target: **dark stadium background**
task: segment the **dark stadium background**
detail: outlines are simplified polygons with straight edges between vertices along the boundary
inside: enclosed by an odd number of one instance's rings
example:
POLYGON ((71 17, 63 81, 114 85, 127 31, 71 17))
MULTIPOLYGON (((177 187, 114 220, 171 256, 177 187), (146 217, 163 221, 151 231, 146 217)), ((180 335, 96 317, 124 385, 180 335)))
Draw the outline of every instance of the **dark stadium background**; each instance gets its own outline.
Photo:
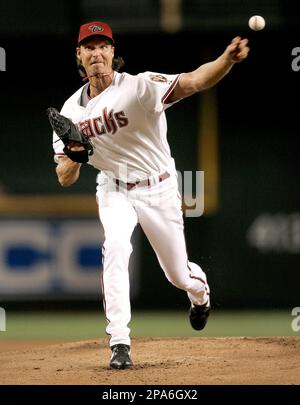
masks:
MULTIPOLYGON (((215 309, 287 310, 299 306, 300 264, 299 116, 300 72, 292 71, 292 50, 300 45, 296 2, 270 1, 181 1, 181 26, 173 33, 162 27, 162 1, 129 1, 82 1, 25 2, 1 2, 0 25, 0 46, 6 50, 6 71, 0 72, 1 134, 0 180, 2 193, 0 197, 0 234, 2 243, 0 264, 0 305, 8 310, 69 308, 102 310, 100 290, 78 292, 59 284, 60 268, 54 268, 58 278, 45 289, 25 292, 17 286, 7 291, 2 281, 8 268, 6 244, 7 225, 20 223, 28 227, 28 235, 34 232, 32 225, 38 220, 50 229, 50 244, 55 236, 53 229, 71 221, 98 221, 94 200, 96 171, 91 167, 82 167, 80 181, 69 189, 61 189, 55 177, 50 128, 45 112, 48 106, 61 107, 63 103, 82 83, 77 73, 74 55, 79 25, 88 21, 103 20, 111 24, 115 34, 116 54, 125 58, 125 71, 134 74, 147 70, 165 73, 189 71, 221 54, 231 39, 237 35, 249 38, 251 51, 248 60, 234 67, 229 75, 211 92, 217 125, 217 146, 212 157, 218 176, 214 184, 216 193, 213 207, 199 217, 185 219, 186 235, 190 259, 200 263, 207 272, 212 292, 212 304, 215 309), (252 32, 247 25, 248 18, 255 14, 263 15, 268 23, 262 32, 252 32)), ((137 251, 134 263, 136 273, 132 280, 133 310, 159 309, 185 311, 189 305, 186 296, 167 282, 152 250, 142 233, 136 230, 137 251)), ((169 129, 168 138, 178 170, 203 170, 209 176, 199 156, 205 156, 205 149, 201 151, 200 112, 205 101, 204 93, 178 103, 167 112, 169 129)), ((11 262, 13 275, 18 274, 18 263, 27 260, 28 277, 34 285, 36 278, 30 267, 31 260, 38 275, 39 263, 55 267, 55 248, 51 249, 52 261, 48 257, 26 259, 24 250, 16 249, 11 262)), ((30 235, 27 242, 30 250, 30 235)))

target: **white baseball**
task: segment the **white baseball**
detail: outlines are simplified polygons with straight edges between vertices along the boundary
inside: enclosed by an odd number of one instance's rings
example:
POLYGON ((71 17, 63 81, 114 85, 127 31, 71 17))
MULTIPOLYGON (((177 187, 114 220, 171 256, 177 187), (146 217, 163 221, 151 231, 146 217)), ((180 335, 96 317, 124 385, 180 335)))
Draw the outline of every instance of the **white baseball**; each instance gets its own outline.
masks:
POLYGON ((261 16, 255 15, 251 17, 248 22, 249 27, 253 30, 256 31, 262 30, 265 26, 265 19, 261 16))

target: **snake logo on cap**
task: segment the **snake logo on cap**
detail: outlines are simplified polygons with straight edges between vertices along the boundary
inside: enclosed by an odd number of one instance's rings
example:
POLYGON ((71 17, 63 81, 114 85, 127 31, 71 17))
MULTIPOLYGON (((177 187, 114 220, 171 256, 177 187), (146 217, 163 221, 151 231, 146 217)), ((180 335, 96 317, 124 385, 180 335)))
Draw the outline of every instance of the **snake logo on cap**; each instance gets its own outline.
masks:
POLYGON ((96 25, 92 25, 88 27, 89 30, 93 32, 101 32, 105 30, 101 27, 96 25))

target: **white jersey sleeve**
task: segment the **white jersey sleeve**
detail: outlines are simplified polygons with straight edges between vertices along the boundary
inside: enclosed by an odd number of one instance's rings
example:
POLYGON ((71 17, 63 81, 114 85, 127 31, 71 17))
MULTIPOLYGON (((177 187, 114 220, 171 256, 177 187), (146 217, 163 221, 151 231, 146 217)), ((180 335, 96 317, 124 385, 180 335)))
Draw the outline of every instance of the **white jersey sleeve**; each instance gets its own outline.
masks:
POLYGON ((152 72, 145 72, 137 75, 137 96, 139 100, 142 105, 148 112, 155 113, 159 113, 163 111, 175 103, 167 103, 167 99, 175 87, 178 81, 180 75, 171 75, 152 72))

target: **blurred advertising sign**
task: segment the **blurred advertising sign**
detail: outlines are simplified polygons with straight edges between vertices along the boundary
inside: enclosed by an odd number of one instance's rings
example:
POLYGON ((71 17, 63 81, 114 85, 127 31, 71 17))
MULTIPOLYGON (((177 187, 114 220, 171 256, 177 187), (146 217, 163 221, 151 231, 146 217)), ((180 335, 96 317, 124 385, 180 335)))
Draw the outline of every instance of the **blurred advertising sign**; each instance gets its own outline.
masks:
MULTIPOLYGON (((28 296, 32 297, 36 295, 63 296, 63 298, 74 295, 94 296, 98 297, 101 292, 102 248, 104 237, 102 228, 96 220, 35 220, 13 221, 0 221, 0 296, 28 296)), ((134 277, 135 281, 132 285, 134 295, 137 290, 137 264, 133 260, 133 265, 130 269, 130 277, 134 277)))

